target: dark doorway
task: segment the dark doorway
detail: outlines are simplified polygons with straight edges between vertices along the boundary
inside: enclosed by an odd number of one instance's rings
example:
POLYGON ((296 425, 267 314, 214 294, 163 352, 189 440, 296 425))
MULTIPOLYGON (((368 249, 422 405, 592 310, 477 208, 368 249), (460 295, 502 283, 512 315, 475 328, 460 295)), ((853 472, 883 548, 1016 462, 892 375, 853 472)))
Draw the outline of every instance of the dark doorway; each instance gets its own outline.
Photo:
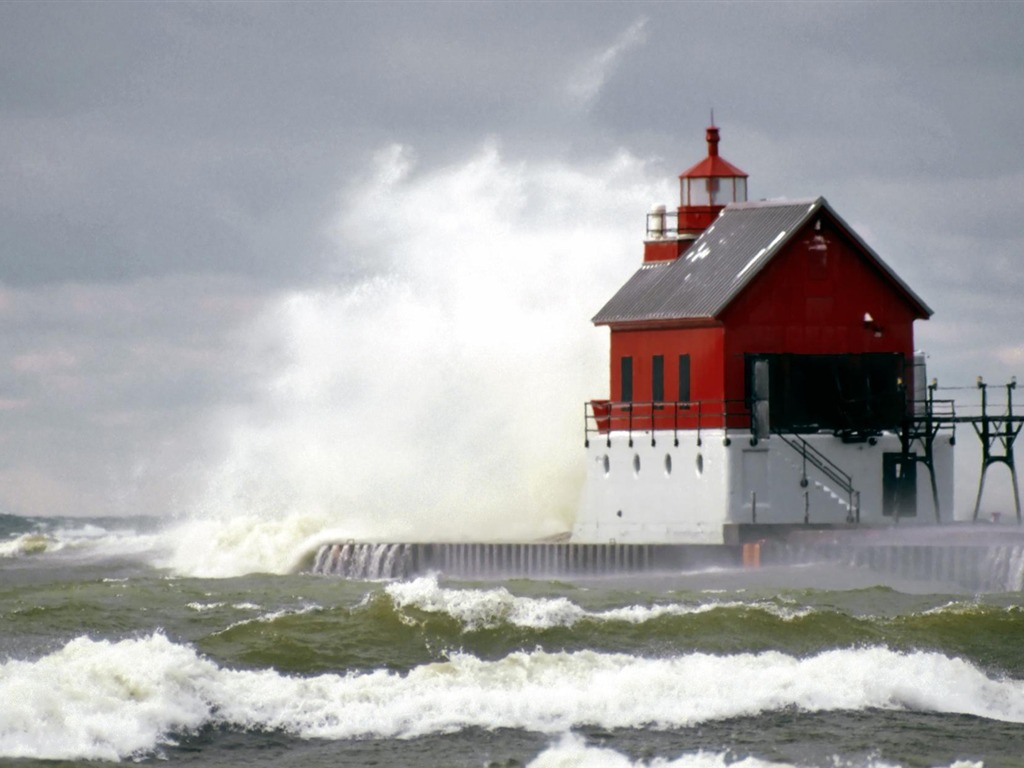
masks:
POLYGON ((755 401, 755 367, 759 361, 766 361, 769 369, 771 425, 773 429, 795 432, 814 432, 826 429, 842 435, 861 436, 898 428, 905 414, 904 355, 897 353, 869 353, 846 355, 748 354, 746 358, 748 406, 755 401))
POLYGON ((883 515, 890 517, 916 517, 917 462, 915 457, 893 452, 883 453, 883 515))

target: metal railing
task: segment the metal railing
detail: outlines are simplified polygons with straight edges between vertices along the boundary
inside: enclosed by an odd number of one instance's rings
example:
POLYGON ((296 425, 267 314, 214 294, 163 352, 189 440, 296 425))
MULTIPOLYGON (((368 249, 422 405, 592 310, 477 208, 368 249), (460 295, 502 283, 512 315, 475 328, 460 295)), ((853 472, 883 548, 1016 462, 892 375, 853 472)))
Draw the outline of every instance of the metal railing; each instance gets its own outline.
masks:
POLYGON ((655 210, 647 213, 646 224, 646 240, 669 240, 676 239, 679 233, 678 220, 678 212, 674 210, 655 210))
POLYGON ((779 430, 772 430, 772 434, 778 436, 787 445, 801 456, 803 463, 802 469, 801 486, 806 488, 809 483, 807 472, 808 463, 815 468, 840 490, 846 493, 848 502, 848 522, 860 522, 859 493, 853 485, 852 477, 834 462, 799 435, 795 433, 786 433, 779 430))
POLYGON ((592 435, 603 435, 610 447, 611 432, 627 432, 629 446, 633 446, 634 434, 650 434, 651 446, 656 445, 656 432, 672 431, 674 445, 679 446, 679 431, 696 431, 698 446, 702 441, 702 429, 725 429, 727 445, 729 429, 749 429, 751 425, 751 414, 744 400, 676 402, 630 402, 595 400, 584 403, 585 446, 589 447, 592 435))

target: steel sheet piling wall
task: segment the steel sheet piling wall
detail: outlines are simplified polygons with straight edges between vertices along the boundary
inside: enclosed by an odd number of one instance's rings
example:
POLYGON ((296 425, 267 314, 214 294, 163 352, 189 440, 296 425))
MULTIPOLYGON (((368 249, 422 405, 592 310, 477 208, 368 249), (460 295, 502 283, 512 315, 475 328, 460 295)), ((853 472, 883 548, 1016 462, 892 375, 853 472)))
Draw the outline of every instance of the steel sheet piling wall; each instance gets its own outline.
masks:
MULTIPOLYGON (((402 579, 433 572, 456 578, 553 578, 563 576, 598 576, 659 571, 678 572, 716 565, 737 566, 742 562, 738 552, 726 547, 651 545, 536 543, 485 544, 471 543, 435 544, 369 544, 351 542, 323 545, 311 559, 310 568, 315 573, 351 579, 402 579)), ((1024 588, 1024 543, 997 543, 986 545, 911 545, 768 541, 761 543, 761 566, 817 563, 833 563, 905 579, 954 584, 967 589, 987 591, 1019 591, 1024 588)))
MULTIPOLYGON (((569 575, 602 576, 650 570, 678 570, 689 565, 700 566, 709 564, 708 548, 700 547, 630 544, 519 543, 499 544, 469 543, 434 544, 378 544, 349 542, 322 546, 315 554, 310 564, 312 572, 354 579, 388 579, 405 578, 434 571, 453 577, 472 578, 505 577, 531 577, 548 578, 569 575)), ((726 548, 719 548, 715 563, 725 565, 733 564, 734 559, 726 548)))

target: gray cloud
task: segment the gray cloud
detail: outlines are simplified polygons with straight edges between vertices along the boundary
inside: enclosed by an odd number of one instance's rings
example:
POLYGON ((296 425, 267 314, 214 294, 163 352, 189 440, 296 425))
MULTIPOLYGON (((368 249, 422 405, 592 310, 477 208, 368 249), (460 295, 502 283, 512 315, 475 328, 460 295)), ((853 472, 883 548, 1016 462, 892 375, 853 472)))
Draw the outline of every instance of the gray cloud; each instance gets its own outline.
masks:
MULTIPOLYGON (((704 155, 703 130, 712 107, 723 132, 722 154, 750 173, 753 197, 824 195, 938 312, 918 336, 933 352, 932 369, 947 381, 1020 372, 1024 310, 1020 310, 1024 124, 1024 5, 1016 3, 873 4, 859 3, 611 3, 593 8, 575 3, 216 3, 5 3, 0 3, 0 409, 0 511, 94 512, 116 505, 166 511, 197 457, 216 453, 221 415, 257 401, 288 351, 266 339, 253 319, 289 292, 340 290, 401 268, 385 224, 367 234, 352 218, 377 153, 399 143, 411 150, 422 175, 460 167, 492 141, 506 167, 544 178, 540 170, 553 164, 599 168, 624 151, 646 160, 639 186, 672 195, 674 175, 704 155)), ((634 211, 636 248, 620 257, 623 278, 639 260, 643 206, 634 211)), ((530 205, 562 206, 571 221, 574 203, 529 194, 530 205)))
POLYGON ((623 57, 633 49, 643 44, 647 38, 647 18, 641 17, 628 28, 611 45, 585 61, 570 78, 567 89, 570 97, 586 108, 596 100, 623 57))

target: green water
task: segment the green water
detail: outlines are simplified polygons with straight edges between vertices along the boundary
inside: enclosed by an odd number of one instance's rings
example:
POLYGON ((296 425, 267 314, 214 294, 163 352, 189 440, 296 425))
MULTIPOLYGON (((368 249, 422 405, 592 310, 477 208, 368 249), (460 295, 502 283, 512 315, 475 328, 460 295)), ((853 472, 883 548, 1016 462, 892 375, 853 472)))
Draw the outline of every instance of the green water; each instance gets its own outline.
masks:
POLYGON ((309 575, 253 575, 224 579, 183 578, 148 565, 143 558, 82 558, 79 553, 45 552, 0 559, 0 757, 5 765, 79 765, 114 759, 206 765, 303 766, 372 765, 473 766, 555 765, 718 765, 879 766, 1024 766, 1024 613, 1020 593, 975 595, 872 583, 872 576, 829 569, 739 571, 562 581, 451 582, 437 576, 399 584, 355 582, 309 575), (141 734, 136 744, 123 736, 134 729, 141 734))

